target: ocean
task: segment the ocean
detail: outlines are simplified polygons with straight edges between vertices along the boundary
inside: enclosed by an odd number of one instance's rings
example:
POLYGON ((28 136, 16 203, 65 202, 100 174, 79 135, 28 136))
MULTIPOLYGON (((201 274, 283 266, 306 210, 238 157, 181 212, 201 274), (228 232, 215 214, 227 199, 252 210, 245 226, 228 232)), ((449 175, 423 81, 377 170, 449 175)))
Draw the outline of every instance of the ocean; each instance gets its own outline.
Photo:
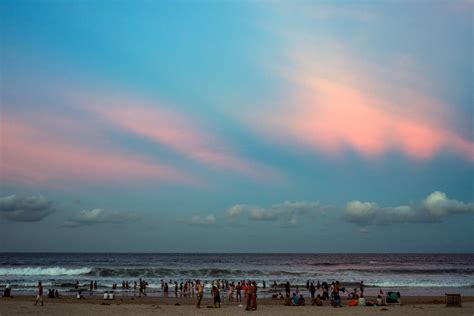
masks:
POLYGON ((98 281, 98 293, 111 289, 113 282, 118 284, 117 293, 123 291, 122 295, 133 295, 133 290, 121 290, 122 280, 128 280, 131 286, 140 278, 148 281, 148 295, 161 295, 160 281, 171 283, 198 279, 206 281, 209 288, 211 280, 224 279, 230 281, 253 280, 258 281, 260 297, 270 295, 269 289, 275 280, 279 285, 289 281, 293 287, 298 285, 300 289, 305 289, 307 280, 325 282, 337 281, 350 290, 363 280, 368 294, 376 294, 380 288, 385 291, 393 290, 400 291, 402 295, 443 295, 448 292, 455 292, 464 295, 474 295, 474 254, 226 254, 115 253, 0 253, 0 287, 11 284, 14 295, 33 294, 37 281, 42 281, 46 289, 54 288, 64 295, 74 295, 74 282, 78 281, 84 289, 92 281, 98 281), (265 280, 266 288, 262 288, 265 280))

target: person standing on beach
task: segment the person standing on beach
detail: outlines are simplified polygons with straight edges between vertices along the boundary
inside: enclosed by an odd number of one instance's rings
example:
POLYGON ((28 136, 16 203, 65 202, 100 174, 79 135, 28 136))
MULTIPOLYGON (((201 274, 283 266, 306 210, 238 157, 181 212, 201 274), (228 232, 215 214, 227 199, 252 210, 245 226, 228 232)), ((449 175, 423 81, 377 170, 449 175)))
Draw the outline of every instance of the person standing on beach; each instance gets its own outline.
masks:
POLYGON ((276 281, 275 280, 272 286, 272 290, 276 292, 277 290, 277 288, 278 286, 276 281))
POLYGON ((217 286, 213 286, 211 292, 211 296, 212 294, 214 304, 214 308, 219 308, 221 307, 220 292, 217 286))
POLYGON ((201 280, 197 280, 196 282, 197 298, 198 299, 196 307, 199 308, 200 308, 202 297, 203 299, 203 286, 200 281, 201 280))
POLYGON ((241 292, 242 288, 241 282, 238 282, 237 286, 236 287, 236 300, 237 302, 241 302, 242 300, 241 292))
POLYGON ((311 284, 309 288, 310 290, 311 295, 311 299, 314 300, 315 297, 316 287, 315 287, 313 282, 311 282, 311 284))
POLYGON ((165 297, 168 297, 168 293, 169 289, 168 284, 166 281, 165 283, 163 292, 165 297))
POLYGON ((250 286, 246 283, 245 282, 243 287, 244 291, 244 295, 246 302, 246 310, 251 310, 251 301, 250 286))
POLYGON ((235 286, 233 282, 229 285, 228 294, 228 302, 233 302, 233 301, 235 286))
POLYGON ((256 281, 253 281, 251 288, 251 295, 252 299, 251 304, 252 310, 256 310, 257 308, 257 285, 256 281))
POLYGON ((44 305, 43 300, 43 287, 41 281, 39 281, 38 284, 37 289, 38 287, 36 301, 34 305, 36 306, 39 300, 41 302, 41 306, 43 306, 44 305))
POLYGON ((94 285, 92 280, 90 283, 90 296, 94 295, 93 294, 93 291, 94 285))

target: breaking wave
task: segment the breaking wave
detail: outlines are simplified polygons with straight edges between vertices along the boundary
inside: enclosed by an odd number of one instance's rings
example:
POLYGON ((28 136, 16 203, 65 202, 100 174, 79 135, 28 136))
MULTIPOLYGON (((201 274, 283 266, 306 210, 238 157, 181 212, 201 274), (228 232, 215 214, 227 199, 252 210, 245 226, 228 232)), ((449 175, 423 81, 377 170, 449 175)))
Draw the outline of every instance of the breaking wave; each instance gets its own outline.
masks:
POLYGON ((91 272, 93 270, 87 267, 83 268, 73 268, 51 267, 25 267, 23 268, 0 268, 0 276, 64 276, 85 275, 91 272))
MULTIPOLYGON (((165 278, 170 277, 174 278, 178 277, 191 278, 227 278, 248 276, 263 277, 268 277, 287 276, 294 277, 311 275, 319 272, 317 271, 295 271, 273 270, 257 270, 209 268, 193 269, 154 267, 120 267, 106 268, 102 267, 92 268, 88 267, 80 268, 48 267, 9 267, 7 268, 0 268, 0 276, 80 276, 103 277, 161 277, 165 278)), ((365 273, 390 274, 393 275, 407 274, 436 275, 442 274, 459 275, 474 275, 474 269, 468 268, 440 268, 436 269, 430 268, 423 269, 383 268, 385 269, 376 268, 374 269, 337 269, 332 273, 344 272, 365 273)))

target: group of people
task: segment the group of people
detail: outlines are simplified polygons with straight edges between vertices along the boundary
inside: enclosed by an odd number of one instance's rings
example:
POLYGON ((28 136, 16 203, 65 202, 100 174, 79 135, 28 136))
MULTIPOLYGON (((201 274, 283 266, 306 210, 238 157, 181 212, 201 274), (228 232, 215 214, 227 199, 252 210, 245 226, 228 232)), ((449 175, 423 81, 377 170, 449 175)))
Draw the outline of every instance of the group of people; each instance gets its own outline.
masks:
MULTIPOLYGON (((221 306, 221 296, 219 286, 220 285, 222 289, 227 288, 228 292, 227 298, 229 302, 234 302, 234 290, 237 297, 235 297, 237 302, 242 302, 242 293, 243 291, 246 303, 246 310, 257 310, 257 283, 254 281, 247 281, 238 282, 236 285, 235 282, 227 282, 227 286, 223 281, 218 281, 212 283, 211 295, 213 299, 214 307, 219 309, 221 306)), ((200 304, 202 299, 203 291, 203 287, 200 281, 198 279, 196 282, 197 286, 198 300, 197 307, 200 308, 200 304)))
POLYGON ((305 300, 302 294, 299 295, 299 296, 294 292, 292 295, 291 299, 290 296, 288 293, 286 293, 284 299, 281 293, 279 294, 279 298, 285 302, 283 304, 287 306, 304 306, 305 304, 305 300))
POLYGON ((49 289, 48 292, 48 298, 58 298, 60 297, 59 292, 57 289, 49 289))
MULTIPOLYGON (((257 310, 257 283, 254 281, 242 281, 238 282, 222 280, 214 280, 209 285, 211 288, 210 294, 213 300, 214 307, 218 308, 221 307, 221 300, 226 298, 228 302, 242 302, 242 294, 246 303, 246 310, 257 310), (222 296, 221 291, 225 293, 222 296)), ((341 300, 341 293, 349 292, 337 281, 329 283, 327 282, 311 282, 307 280, 306 287, 311 296, 311 305, 322 306, 324 302, 329 300, 332 306, 337 307, 342 307, 341 300), (321 291, 321 294, 316 294, 317 291, 321 291)), ((197 296, 196 308, 200 308, 204 293, 205 283, 199 280, 187 280, 179 284, 170 280, 176 297, 180 294, 181 297, 192 297, 197 296)), ((284 305, 291 306, 302 306, 306 304, 305 298, 300 292, 298 286, 291 287, 290 282, 286 282, 283 286, 285 292, 285 296, 281 293, 272 295, 272 299, 278 299, 282 301, 284 305)), ((347 294, 349 301, 349 306, 366 305, 384 305, 383 292, 381 289, 376 301, 366 301, 364 295, 364 284, 362 280, 359 286, 355 288, 347 294)), ((146 289, 149 284, 140 278, 133 286, 134 290, 138 290, 139 297, 146 296, 146 289)), ((38 281, 35 305, 39 303, 44 304, 43 299, 43 285, 38 281)), ((164 297, 168 297, 169 287, 168 283, 161 280, 161 286, 164 297)), ((59 297, 58 290, 50 289, 48 293, 49 298, 59 297)), ((94 289, 97 289, 97 281, 91 281, 89 288, 91 296, 94 289)), ((3 297, 11 297, 11 287, 7 284, 3 297)), ((281 287, 274 281, 271 291, 275 294, 281 287)), ((78 298, 84 298, 79 288, 79 283, 77 280, 75 287, 78 291, 78 298)), ((123 289, 129 289, 129 282, 124 280, 121 285, 123 289)), ((264 282, 262 288, 267 287, 264 282)))
MULTIPOLYGON (((324 301, 330 301, 331 306, 336 307, 342 307, 341 298, 341 291, 344 295, 347 292, 345 288, 340 285, 339 280, 331 283, 317 281, 317 283, 311 282, 308 280, 306 287, 311 296, 311 305, 323 306, 324 301), (322 294, 317 294, 315 293, 321 289, 322 294)), ((365 285, 361 280, 359 287, 354 288, 347 296, 349 301, 348 306, 381 306, 385 305, 384 297, 384 293, 381 288, 375 301, 365 300, 364 291, 365 285)), ((285 297, 281 293, 272 295, 272 299, 277 299, 282 300, 284 305, 289 306, 301 306, 305 305, 305 300, 302 294, 299 295, 299 290, 298 286, 294 287, 295 290, 290 297, 290 293, 291 287, 289 281, 284 285, 285 291, 285 297)), ((277 289, 276 281, 272 287, 274 291, 277 289)))

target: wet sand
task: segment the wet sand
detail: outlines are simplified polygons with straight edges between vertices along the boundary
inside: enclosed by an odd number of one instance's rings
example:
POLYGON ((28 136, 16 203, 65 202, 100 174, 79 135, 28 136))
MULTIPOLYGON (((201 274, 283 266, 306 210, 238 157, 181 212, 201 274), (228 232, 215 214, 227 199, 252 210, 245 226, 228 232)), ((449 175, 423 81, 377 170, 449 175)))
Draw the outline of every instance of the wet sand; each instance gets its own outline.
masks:
POLYGON ((404 315, 408 316, 427 315, 474 315, 474 297, 463 297, 463 308, 445 307, 444 297, 410 297, 402 298, 403 306, 367 307, 347 307, 347 301, 343 301, 344 308, 334 308, 328 305, 320 307, 312 306, 306 306, 290 307, 281 305, 280 301, 268 299, 262 299, 258 301, 258 311, 245 311, 245 306, 241 306, 237 303, 223 304, 221 309, 206 307, 213 305, 208 297, 203 300, 201 309, 195 308, 195 299, 183 298, 159 298, 155 297, 135 298, 124 298, 111 301, 104 301, 99 297, 88 297, 82 300, 78 300, 72 297, 62 297, 58 299, 44 299, 45 306, 34 306, 34 296, 23 296, 10 299, 0 298, 0 316, 29 314, 30 315, 148 315, 242 315, 252 313, 263 315, 312 315, 316 314, 330 315, 404 315))

